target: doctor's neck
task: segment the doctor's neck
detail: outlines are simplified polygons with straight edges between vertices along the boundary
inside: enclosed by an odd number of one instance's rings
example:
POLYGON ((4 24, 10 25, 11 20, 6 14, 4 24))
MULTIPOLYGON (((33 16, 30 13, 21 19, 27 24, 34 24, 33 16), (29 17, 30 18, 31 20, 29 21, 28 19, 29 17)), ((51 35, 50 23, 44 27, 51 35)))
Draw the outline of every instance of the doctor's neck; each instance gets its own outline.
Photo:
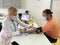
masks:
POLYGON ((13 17, 12 15, 8 15, 8 18, 13 22, 12 16, 13 17))

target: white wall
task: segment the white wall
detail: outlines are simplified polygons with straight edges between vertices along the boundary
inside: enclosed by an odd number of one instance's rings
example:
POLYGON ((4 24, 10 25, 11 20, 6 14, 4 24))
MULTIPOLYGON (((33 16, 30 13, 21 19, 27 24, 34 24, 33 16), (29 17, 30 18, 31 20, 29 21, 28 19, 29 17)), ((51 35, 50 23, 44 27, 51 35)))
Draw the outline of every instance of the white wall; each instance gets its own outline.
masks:
POLYGON ((38 25, 40 25, 40 26, 44 24, 45 23, 41 22, 40 18, 42 14, 42 11, 45 9, 50 8, 50 2, 52 1, 48 0, 26 0, 26 9, 30 10, 31 12, 31 14, 34 18, 38 25))
POLYGON ((54 9, 52 9, 54 13, 53 15, 56 19, 57 17, 57 19, 59 22, 60 24, 60 0, 53 0, 53 7, 52 8, 54 9))
POLYGON ((20 0, 20 7, 23 9, 25 9, 26 5, 26 0, 20 0))
MULTIPOLYGON (((37 24, 41 26, 42 25, 44 24, 44 21, 40 20, 42 15, 42 11, 45 9, 50 8, 50 2, 52 1, 48 0, 20 0, 20 4, 22 9, 28 9, 31 13, 32 16, 35 20, 37 24)), ((2 10, 1 11, 2 13, 2 10)))
POLYGON ((15 7, 20 9, 20 0, 0 0, 0 8, 6 8, 11 7, 9 6, 15 7))

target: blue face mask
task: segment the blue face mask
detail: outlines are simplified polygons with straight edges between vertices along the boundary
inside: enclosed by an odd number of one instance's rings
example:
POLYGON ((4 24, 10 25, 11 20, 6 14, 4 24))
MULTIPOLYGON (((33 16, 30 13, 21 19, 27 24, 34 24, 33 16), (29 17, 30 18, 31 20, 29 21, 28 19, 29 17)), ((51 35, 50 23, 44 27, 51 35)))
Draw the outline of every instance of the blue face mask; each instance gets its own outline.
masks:
POLYGON ((17 21, 17 16, 13 16, 12 19, 15 21, 17 21))

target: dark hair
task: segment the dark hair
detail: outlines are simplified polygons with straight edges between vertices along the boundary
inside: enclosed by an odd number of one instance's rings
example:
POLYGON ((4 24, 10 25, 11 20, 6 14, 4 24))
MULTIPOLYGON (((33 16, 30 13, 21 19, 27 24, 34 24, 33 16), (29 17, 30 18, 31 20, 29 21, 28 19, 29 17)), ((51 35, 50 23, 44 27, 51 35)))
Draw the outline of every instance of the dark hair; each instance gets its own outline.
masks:
POLYGON ((53 13, 50 9, 46 9, 42 12, 44 13, 48 14, 46 15, 50 14, 51 18, 53 13))

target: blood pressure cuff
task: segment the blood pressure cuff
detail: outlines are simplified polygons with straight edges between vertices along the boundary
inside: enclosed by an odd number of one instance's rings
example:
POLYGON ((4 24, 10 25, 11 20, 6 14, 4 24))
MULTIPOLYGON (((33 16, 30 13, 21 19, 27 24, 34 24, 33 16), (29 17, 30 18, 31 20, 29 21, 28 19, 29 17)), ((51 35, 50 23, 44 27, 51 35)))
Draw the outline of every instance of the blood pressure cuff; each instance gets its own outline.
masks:
POLYGON ((38 27, 40 28, 37 28, 36 33, 41 33, 42 31, 42 27, 38 27))

